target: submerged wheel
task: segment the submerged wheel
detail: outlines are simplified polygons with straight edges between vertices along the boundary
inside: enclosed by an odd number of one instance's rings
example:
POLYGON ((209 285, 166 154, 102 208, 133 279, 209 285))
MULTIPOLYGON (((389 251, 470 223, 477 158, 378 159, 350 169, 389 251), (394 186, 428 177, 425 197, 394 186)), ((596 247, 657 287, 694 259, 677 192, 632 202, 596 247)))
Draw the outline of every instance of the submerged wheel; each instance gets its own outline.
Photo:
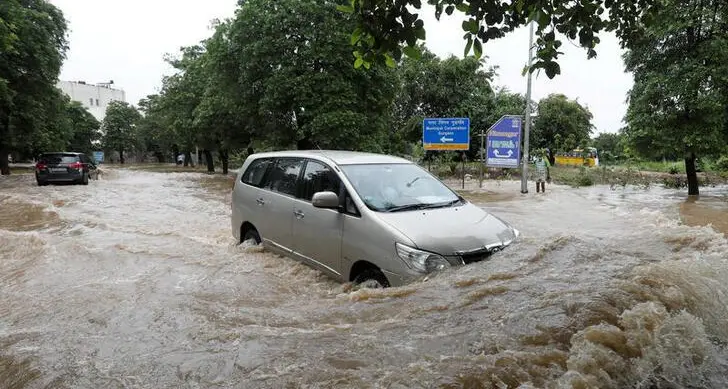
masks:
POLYGON ((252 240, 254 241, 257 246, 261 243, 261 239, 259 233, 253 228, 249 228, 245 233, 241 242, 241 243, 244 242, 252 240))
POLYGON ((372 268, 364 270, 361 274, 357 275, 353 282, 356 287, 361 288, 369 288, 373 289, 378 288, 386 288, 390 286, 389 282, 383 273, 378 269, 372 268))

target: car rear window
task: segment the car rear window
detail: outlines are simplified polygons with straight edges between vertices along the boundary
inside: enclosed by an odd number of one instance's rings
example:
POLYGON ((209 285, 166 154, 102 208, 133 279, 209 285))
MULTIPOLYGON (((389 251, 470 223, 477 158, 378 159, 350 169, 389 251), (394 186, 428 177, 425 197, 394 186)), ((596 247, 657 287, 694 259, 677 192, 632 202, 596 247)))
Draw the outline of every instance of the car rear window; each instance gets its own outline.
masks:
POLYGON ((41 156, 40 162, 48 164, 54 164, 71 163, 78 162, 80 158, 76 155, 68 154, 46 154, 41 156))

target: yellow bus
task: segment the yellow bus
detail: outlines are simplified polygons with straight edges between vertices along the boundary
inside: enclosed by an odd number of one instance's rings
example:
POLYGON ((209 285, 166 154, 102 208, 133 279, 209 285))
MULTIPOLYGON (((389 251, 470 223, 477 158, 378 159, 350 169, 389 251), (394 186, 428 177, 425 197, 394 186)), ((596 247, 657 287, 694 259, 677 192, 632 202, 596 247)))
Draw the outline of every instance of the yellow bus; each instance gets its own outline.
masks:
POLYGON ((585 149, 587 150, 577 149, 567 152, 560 152, 555 154, 555 165, 578 166, 586 166, 590 167, 599 166, 599 161, 597 149, 593 147, 589 147, 585 149))

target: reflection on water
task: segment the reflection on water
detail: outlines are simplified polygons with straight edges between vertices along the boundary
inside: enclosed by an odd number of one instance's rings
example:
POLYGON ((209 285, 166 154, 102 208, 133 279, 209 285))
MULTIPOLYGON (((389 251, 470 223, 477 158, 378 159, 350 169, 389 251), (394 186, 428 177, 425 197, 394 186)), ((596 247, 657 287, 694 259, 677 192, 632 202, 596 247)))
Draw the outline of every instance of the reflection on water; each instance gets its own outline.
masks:
POLYGON ((305 266, 254 247, 235 246, 229 229, 231 179, 197 173, 167 173, 107 169, 102 179, 87 186, 35 187, 32 176, 0 179, 0 381, 1 388, 251 387, 386 388, 722 388, 726 387, 728 328, 728 244, 723 236, 726 188, 712 188, 696 201, 686 201, 682 193, 663 189, 566 188, 552 185, 546 194, 521 195, 519 182, 485 183, 485 189, 469 188, 465 195, 518 227, 523 233, 521 240, 489 261, 453 269, 404 287, 379 290, 353 290, 305 266))

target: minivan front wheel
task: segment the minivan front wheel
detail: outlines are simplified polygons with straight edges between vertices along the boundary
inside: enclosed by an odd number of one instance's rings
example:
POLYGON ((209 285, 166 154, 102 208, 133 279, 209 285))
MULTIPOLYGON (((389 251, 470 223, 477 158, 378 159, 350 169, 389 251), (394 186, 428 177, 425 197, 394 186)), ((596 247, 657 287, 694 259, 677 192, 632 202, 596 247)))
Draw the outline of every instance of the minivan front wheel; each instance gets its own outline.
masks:
POLYGON ((357 276, 354 280, 354 285, 358 288, 369 288, 373 289, 380 288, 385 288, 390 286, 388 281, 382 272, 378 269, 369 268, 365 270, 357 276))

